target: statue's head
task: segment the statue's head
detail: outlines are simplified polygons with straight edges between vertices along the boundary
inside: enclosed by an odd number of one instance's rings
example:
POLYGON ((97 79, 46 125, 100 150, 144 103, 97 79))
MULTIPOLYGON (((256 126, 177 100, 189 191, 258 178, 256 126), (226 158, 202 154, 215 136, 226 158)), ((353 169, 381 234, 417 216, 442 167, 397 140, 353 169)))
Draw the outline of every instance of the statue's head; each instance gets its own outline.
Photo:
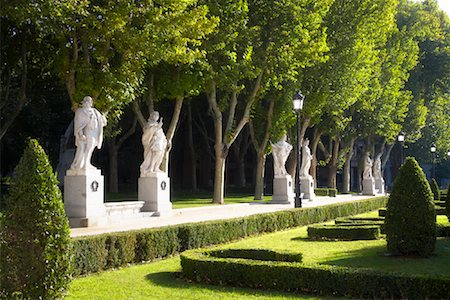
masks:
POLYGON ((157 111, 153 111, 150 115, 148 119, 149 121, 153 121, 156 122, 159 118, 159 112, 157 111))
POLYGON ((92 107, 93 101, 92 97, 88 96, 85 96, 82 101, 82 106, 85 107, 92 107))
POLYGON ((303 147, 305 147, 309 146, 309 139, 305 138, 307 139, 304 139, 303 143, 303 147))

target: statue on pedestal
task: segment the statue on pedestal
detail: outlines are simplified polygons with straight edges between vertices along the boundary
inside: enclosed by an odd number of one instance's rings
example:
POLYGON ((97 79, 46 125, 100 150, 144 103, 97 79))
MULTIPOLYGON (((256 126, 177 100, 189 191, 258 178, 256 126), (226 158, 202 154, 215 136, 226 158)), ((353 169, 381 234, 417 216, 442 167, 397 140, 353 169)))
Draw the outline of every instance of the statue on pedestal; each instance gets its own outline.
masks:
POLYGON ((381 165, 382 165, 381 160, 381 155, 383 154, 379 153, 381 154, 377 155, 374 161, 373 166, 373 177, 376 179, 380 179, 382 178, 382 174, 381 165))
POLYGON ((92 107, 93 101, 90 96, 86 96, 82 101, 82 107, 76 110, 74 121, 74 129, 75 143, 77 147, 74 159, 69 170, 78 170, 97 169, 91 165, 91 159, 93 151, 96 147, 100 150, 103 140, 103 128, 107 123, 106 117, 99 112, 99 111, 92 107))
POLYGON ((373 178, 372 173, 372 167, 373 165, 372 160, 370 157, 370 155, 368 151, 365 156, 364 163, 363 179, 371 179, 373 178))
POLYGON ((290 153, 292 149, 292 145, 286 142, 286 135, 285 135, 275 144, 271 144, 274 163, 274 173, 275 177, 278 176, 283 176, 288 174, 285 167, 285 164, 290 153))
POLYGON ((159 112, 155 111, 150 114, 148 121, 143 130, 144 131, 141 139, 144 149, 144 160, 140 167, 141 177, 148 175, 152 173, 163 172, 160 168, 164 155, 167 150, 168 142, 164 133, 162 129, 163 122, 162 117, 158 123, 159 116, 159 112))
POLYGON ((300 177, 306 177, 310 176, 309 171, 310 171, 312 156, 311 151, 309 147, 309 141, 310 140, 306 139, 303 141, 302 150, 302 160, 300 172, 300 177))

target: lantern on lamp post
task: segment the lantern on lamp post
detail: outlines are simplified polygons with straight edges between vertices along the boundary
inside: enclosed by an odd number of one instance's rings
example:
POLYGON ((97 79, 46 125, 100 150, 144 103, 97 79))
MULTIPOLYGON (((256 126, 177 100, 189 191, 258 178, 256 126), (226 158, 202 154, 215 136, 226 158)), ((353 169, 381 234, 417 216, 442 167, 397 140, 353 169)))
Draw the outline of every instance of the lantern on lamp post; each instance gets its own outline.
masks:
POLYGON ((301 157, 301 143, 300 139, 301 131, 301 126, 300 122, 304 99, 304 94, 303 96, 299 90, 293 97, 293 108, 296 113, 297 117, 297 158, 296 162, 295 183, 295 204, 294 202, 295 207, 302 207, 302 201, 301 192, 300 179, 301 157))

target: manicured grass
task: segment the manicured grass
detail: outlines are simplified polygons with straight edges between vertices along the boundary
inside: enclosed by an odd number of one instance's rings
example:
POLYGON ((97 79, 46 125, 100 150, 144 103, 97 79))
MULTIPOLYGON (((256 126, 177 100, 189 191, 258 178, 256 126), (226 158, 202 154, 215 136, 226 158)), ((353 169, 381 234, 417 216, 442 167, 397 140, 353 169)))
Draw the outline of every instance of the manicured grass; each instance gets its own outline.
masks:
MULTIPOLYGON (((181 270, 178 257, 168 259, 122 269, 114 271, 109 271, 87 277, 75 279, 70 286, 68 299, 295 299, 319 299, 305 295, 292 294, 279 292, 190 283, 183 280, 178 277, 181 270)), ((356 267, 365 267, 398 272, 422 274, 433 274, 450 277, 450 239, 439 238, 437 243, 436 250, 431 258, 424 259, 418 258, 405 258, 385 256, 387 243, 383 240, 367 241, 311 241, 307 239, 306 227, 300 227, 294 229, 268 234, 239 241, 222 246, 228 248, 261 248, 279 250, 290 250, 303 253, 303 262, 356 267)), ((438 223, 448 223, 447 217, 438 216, 438 223)), ((377 211, 359 215, 368 217, 377 215, 377 211)))
MULTIPOLYGON (((173 194, 171 199, 174 209, 182 208, 195 207, 218 205, 212 203, 212 193, 182 193, 178 192, 173 194)), ((228 193, 224 200, 226 204, 250 203, 257 202, 266 202, 272 199, 272 196, 264 196, 264 199, 262 200, 255 201, 253 196, 246 194, 228 193)), ((137 191, 132 191, 127 191, 115 193, 106 193, 106 202, 123 201, 138 201, 137 191)))
POLYGON ((286 299, 324 299, 307 295, 291 294, 273 291, 266 291, 224 286, 217 286, 187 282, 178 277, 181 270, 179 257, 168 259, 147 264, 135 266, 114 271, 109 271, 87 277, 75 279, 70 286, 68 296, 64 299, 106 299, 110 300, 115 299, 192 299, 199 300, 203 299, 207 300, 214 299, 286 299))

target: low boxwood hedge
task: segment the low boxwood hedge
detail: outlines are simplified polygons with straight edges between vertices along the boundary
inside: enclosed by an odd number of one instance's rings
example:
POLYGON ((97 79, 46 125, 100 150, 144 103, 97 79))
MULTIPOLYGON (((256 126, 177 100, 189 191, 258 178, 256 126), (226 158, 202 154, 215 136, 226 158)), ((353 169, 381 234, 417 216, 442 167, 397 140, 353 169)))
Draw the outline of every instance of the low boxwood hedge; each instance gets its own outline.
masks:
POLYGON ((308 227, 308 236, 310 239, 343 240, 369 240, 378 239, 380 235, 380 225, 346 224, 340 224, 338 225, 313 225, 308 227))
POLYGON ((336 197, 337 193, 337 189, 333 188, 315 188, 314 191, 315 195, 318 196, 323 196, 336 197))
POLYGON ((238 258, 221 258, 212 256, 210 251, 199 249, 187 251, 181 254, 181 263, 184 277, 194 281, 257 288, 272 289, 288 291, 293 291, 359 298, 404 299, 447 299, 450 294, 450 278, 427 275, 416 275, 393 273, 364 268, 356 268, 328 265, 308 265, 296 262, 263 261, 238 258))
POLYGON ((215 244, 223 243, 250 236, 309 224, 322 222, 340 217, 371 211, 386 205, 387 197, 376 197, 357 201, 335 204, 317 207, 294 209, 224 220, 202 222, 124 232, 74 238, 72 244, 74 251, 74 275, 79 275, 96 272, 106 269, 119 267, 131 263, 137 263, 170 256, 185 250, 203 247, 215 244))
POLYGON ((225 258, 238 258, 255 260, 268 261, 274 261, 297 262, 302 262, 302 254, 297 252, 275 250, 265 249, 220 249, 222 250, 209 251, 208 254, 214 257, 225 258))

